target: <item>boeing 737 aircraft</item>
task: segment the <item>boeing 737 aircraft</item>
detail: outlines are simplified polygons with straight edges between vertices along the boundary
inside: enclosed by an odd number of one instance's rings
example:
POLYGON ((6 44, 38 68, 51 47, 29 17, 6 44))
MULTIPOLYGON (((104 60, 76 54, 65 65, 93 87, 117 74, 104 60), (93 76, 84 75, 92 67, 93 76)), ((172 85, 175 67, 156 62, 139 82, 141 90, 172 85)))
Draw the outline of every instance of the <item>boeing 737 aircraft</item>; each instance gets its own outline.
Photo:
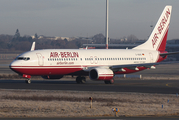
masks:
POLYGON ((148 40, 144 43, 132 49, 54 49, 38 50, 34 50, 35 44, 32 45, 31 51, 26 52, 20 55, 11 63, 9 67, 14 71, 25 78, 27 83, 31 83, 31 76, 41 76, 46 79, 60 79, 65 75, 69 75, 76 76, 76 83, 84 83, 86 80, 85 76, 89 76, 91 80, 103 81, 107 84, 110 84, 114 82, 113 77, 117 74, 125 74, 137 72, 149 68, 155 68, 155 65, 160 64, 160 62, 167 58, 167 55, 171 54, 175 54, 179 52, 169 53, 165 51, 167 38, 169 27, 170 20, 171 16, 172 6, 166 6, 163 11, 155 27, 148 40))

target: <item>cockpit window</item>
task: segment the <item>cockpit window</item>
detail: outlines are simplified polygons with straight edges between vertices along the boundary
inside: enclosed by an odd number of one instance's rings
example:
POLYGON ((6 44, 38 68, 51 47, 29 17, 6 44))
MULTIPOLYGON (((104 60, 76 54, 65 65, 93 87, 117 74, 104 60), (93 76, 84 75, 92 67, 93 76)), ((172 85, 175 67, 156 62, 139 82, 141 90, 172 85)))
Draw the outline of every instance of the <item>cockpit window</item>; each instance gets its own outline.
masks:
POLYGON ((28 57, 17 57, 16 60, 25 60, 26 61, 31 59, 28 57))

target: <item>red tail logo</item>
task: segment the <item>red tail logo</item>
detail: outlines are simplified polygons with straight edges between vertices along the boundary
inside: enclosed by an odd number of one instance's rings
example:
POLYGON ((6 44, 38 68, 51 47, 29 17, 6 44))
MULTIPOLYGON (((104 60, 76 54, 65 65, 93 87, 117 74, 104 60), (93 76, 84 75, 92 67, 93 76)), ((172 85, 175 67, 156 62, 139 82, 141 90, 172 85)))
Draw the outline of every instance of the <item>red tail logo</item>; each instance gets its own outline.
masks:
MULTIPOLYGON (((155 47, 156 43, 157 43, 159 38, 158 35, 162 35, 160 34, 162 33, 165 26, 167 27, 169 26, 166 26, 166 24, 170 15, 170 10, 168 9, 165 14, 165 16, 163 16, 163 18, 160 23, 157 29, 158 30, 157 33, 154 34, 152 41, 153 49, 155 47)), ((167 30, 167 31, 165 35, 164 37, 165 39, 165 36, 167 37, 168 29, 167 30)), ((162 42, 163 44, 163 40, 164 40, 163 38, 162 42)), ((165 45, 166 45, 166 44, 165 43, 165 45)), ((161 45, 160 44, 160 46, 161 46, 161 45)), ((167 38, 166 38, 166 39, 167 39, 167 38)))

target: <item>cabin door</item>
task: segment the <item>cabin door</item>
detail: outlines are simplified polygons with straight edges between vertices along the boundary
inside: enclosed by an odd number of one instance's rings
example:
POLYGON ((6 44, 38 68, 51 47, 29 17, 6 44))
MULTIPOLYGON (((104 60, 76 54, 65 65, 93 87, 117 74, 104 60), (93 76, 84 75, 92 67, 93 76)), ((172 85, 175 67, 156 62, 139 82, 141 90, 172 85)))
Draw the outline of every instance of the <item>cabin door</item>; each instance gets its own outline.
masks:
POLYGON ((153 61, 153 54, 151 53, 149 53, 150 59, 151 64, 153 61))
POLYGON ((36 53, 36 54, 38 58, 38 64, 39 66, 43 66, 44 64, 44 59, 41 53, 36 53))

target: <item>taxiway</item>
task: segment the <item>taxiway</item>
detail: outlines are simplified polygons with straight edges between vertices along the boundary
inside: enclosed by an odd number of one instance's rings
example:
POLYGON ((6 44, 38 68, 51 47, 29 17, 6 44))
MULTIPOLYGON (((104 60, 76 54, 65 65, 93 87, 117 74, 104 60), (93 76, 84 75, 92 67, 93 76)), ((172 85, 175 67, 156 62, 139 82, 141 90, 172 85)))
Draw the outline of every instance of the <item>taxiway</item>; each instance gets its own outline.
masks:
POLYGON ((72 80, 62 80, 64 79, 56 81, 48 80, 49 81, 40 80, 32 80, 32 83, 30 84, 26 84, 24 80, 0 80, 0 88, 3 89, 23 89, 42 90, 60 90, 79 91, 94 91, 113 92, 129 92, 148 93, 168 94, 174 94, 179 93, 179 81, 177 80, 116 80, 114 84, 104 84, 103 81, 87 81, 86 84, 76 84, 76 82, 72 80))

